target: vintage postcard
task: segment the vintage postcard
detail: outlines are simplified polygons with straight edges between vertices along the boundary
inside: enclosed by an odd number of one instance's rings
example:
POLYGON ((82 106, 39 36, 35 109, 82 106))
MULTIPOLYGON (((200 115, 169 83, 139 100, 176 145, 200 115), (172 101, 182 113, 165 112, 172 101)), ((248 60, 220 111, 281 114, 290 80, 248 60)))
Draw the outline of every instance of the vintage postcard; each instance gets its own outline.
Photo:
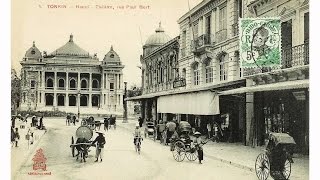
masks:
POLYGON ((309 180, 309 0, 303 0, 93 0, 12 0, 11 103, 11 179, 17 180, 34 179, 73 180, 105 179, 112 180, 163 180, 168 179, 235 180, 309 180))

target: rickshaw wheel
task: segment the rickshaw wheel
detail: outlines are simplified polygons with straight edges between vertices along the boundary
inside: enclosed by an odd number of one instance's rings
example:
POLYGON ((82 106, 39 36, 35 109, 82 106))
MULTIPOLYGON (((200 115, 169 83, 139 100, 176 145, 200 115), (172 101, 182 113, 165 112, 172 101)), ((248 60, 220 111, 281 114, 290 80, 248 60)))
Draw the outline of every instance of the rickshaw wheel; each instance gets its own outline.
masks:
POLYGON ((195 152, 186 152, 186 156, 189 161, 194 161, 198 158, 197 151, 193 151, 195 152))
POLYGON ((268 177, 270 173, 270 162, 268 156, 264 153, 260 153, 262 154, 259 154, 256 160, 255 165, 255 171, 257 176, 259 180, 266 180, 268 177))
MULTIPOLYGON (((71 149, 72 157, 74 157, 75 151, 75 146, 71 146, 71 149)), ((74 144, 74 139, 72 135, 71 144, 74 144)))
POLYGON ((180 141, 179 141, 175 143, 174 151, 172 151, 174 159, 178 162, 180 162, 184 160, 185 156, 185 148, 184 144, 180 141))
POLYGON ((291 163, 287 158, 284 165, 284 168, 282 172, 283 175, 286 180, 288 180, 291 174, 291 163))

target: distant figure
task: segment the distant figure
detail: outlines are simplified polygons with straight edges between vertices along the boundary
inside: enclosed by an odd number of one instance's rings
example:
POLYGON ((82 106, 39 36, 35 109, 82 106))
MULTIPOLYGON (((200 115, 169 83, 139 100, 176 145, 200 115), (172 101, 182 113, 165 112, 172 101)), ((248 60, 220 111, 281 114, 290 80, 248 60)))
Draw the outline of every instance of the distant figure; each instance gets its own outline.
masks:
POLYGON ((15 134, 14 129, 11 125, 11 146, 13 147, 15 143, 15 134))
POLYGON ((18 142, 20 138, 19 131, 18 133, 18 128, 15 128, 14 138, 15 136, 14 140, 15 138, 15 147, 18 147, 18 142))
POLYGON ((212 129, 211 123, 208 123, 207 126, 208 135, 208 139, 212 138, 211 137, 211 133, 212 129))
POLYGON ((140 117, 139 116, 138 120, 140 128, 141 128, 143 123, 143 119, 140 117))
POLYGON ((75 125, 76 121, 76 117, 75 114, 72 118, 73 122, 74 127, 76 124, 75 125))
POLYGON ((42 115, 39 121, 40 121, 39 124, 39 129, 43 129, 43 115, 42 115))
POLYGON ((104 130, 107 131, 108 131, 109 125, 109 120, 106 116, 104 119, 104 130))

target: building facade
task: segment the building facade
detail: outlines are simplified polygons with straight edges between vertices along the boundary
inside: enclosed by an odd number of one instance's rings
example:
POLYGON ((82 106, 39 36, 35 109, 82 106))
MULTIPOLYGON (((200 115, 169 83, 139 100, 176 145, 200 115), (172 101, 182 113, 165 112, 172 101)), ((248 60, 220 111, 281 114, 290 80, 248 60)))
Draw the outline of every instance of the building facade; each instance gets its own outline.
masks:
MULTIPOLYGON (((245 80, 242 76, 239 64, 238 41, 238 18, 242 16, 242 1, 234 0, 204 0, 180 18, 179 17, 178 23, 180 27, 180 32, 179 36, 154 49, 149 53, 144 49, 144 53, 141 58, 142 68, 142 72, 143 92, 142 96, 127 99, 129 100, 141 100, 143 118, 148 119, 169 121, 173 119, 180 121, 188 121, 194 127, 202 133, 206 133, 206 127, 208 123, 219 122, 223 127, 225 141, 244 141, 244 136, 245 128, 244 124, 245 116, 245 107, 244 102, 239 103, 232 95, 220 98, 218 94, 222 91, 246 86, 245 80)), ((154 38, 153 34, 150 38, 154 38)))
POLYGON ((254 0, 246 3, 245 17, 253 18, 274 17, 280 17, 281 21, 281 35, 282 51, 281 53, 282 63, 281 67, 276 68, 248 69, 244 69, 244 76, 247 80, 247 87, 232 90, 222 93, 226 95, 229 94, 245 95, 246 103, 246 145, 265 145, 265 142, 270 132, 289 133, 295 140, 297 144, 296 152, 308 153, 309 143, 309 42, 309 2, 306 0, 299 1, 277 0, 254 0))
POLYGON ((124 92, 123 75, 122 70, 124 67, 121 62, 118 54, 111 48, 102 61, 99 61, 96 54, 91 55, 76 44, 73 39, 73 35, 70 35, 70 39, 66 44, 49 54, 45 52, 41 53, 34 43, 32 47, 26 51, 25 57, 20 62, 22 66, 21 72, 22 76, 21 93, 21 103, 20 110, 41 111, 63 111, 69 113, 79 113, 80 110, 82 114, 122 114, 123 108, 123 96, 124 92))

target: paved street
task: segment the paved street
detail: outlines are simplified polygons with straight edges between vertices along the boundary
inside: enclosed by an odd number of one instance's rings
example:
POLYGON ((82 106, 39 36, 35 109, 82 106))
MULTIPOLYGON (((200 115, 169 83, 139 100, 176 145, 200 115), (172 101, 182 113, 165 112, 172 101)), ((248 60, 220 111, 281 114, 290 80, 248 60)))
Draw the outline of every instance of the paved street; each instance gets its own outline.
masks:
POLYGON ((46 119, 45 124, 48 128, 48 131, 42 138, 36 149, 42 148, 47 159, 47 172, 51 172, 51 175, 28 175, 28 172, 33 172, 32 167, 33 164, 32 159, 35 152, 31 154, 25 165, 21 169, 14 179, 23 180, 32 177, 42 179, 125 179, 200 179, 221 179, 226 180, 243 179, 247 180, 256 179, 256 175, 252 172, 235 167, 206 157, 201 165, 197 162, 190 162, 186 160, 180 163, 176 162, 173 158, 168 146, 161 145, 157 142, 147 139, 142 142, 142 152, 140 156, 135 152, 133 144, 132 132, 130 132, 126 129, 118 126, 117 130, 111 129, 105 134, 107 142, 106 146, 104 150, 105 156, 102 162, 94 163, 95 148, 93 146, 86 163, 81 163, 71 156, 71 152, 69 146, 71 142, 71 136, 74 135, 77 127, 71 126, 65 126, 65 121, 62 119, 46 119))

